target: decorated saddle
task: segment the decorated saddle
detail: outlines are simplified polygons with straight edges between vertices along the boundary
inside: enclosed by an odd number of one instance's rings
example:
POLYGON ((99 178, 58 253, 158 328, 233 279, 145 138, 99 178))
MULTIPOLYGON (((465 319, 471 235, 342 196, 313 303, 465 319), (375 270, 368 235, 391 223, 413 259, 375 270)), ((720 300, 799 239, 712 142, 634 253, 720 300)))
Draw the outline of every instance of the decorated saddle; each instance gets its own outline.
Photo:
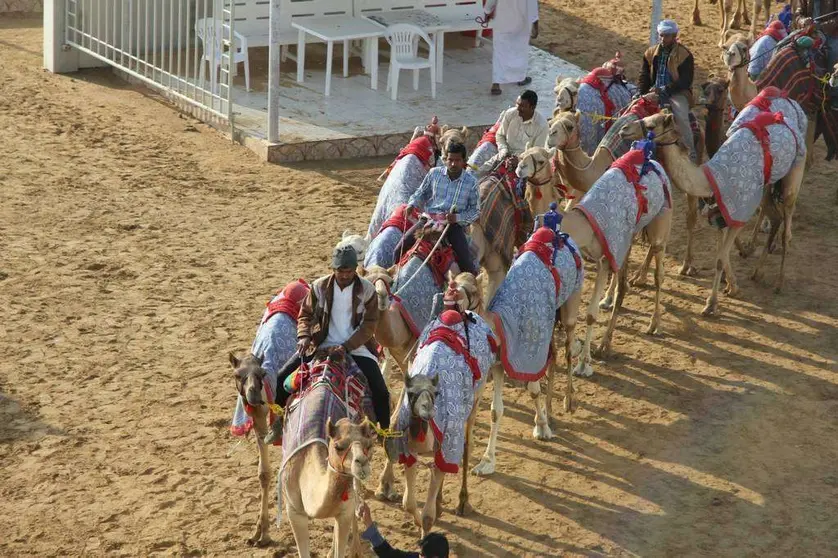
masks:
POLYGON ((468 163, 469 166, 468 171, 474 173, 490 159, 498 153, 496 134, 500 124, 503 113, 493 126, 487 129, 469 158, 468 163))
POLYGON ((343 418, 349 418, 355 422, 362 422, 366 417, 375 424, 376 420, 372 405, 372 398, 366 379, 351 357, 339 361, 326 358, 302 365, 297 378, 300 388, 287 402, 282 441, 283 458, 280 470, 284 468, 288 460, 301 449, 313 443, 328 444, 326 428, 329 419, 334 423, 343 418))
MULTIPOLYGON (((302 301, 308 293, 310 287, 304 280, 300 279, 290 283, 276 294, 267 304, 251 348, 251 354, 262 357, 262 368, 267 372, 264 385, 269 402, 273 403, 276 391, 277 375, 279 368, 295 354, 297 341, 297 319, 302 301)), ((238 395, 230 431, 234 436, 246 436, 253 427, 252 420, 246 412, 244 399, 238 395)))
POLYGON ((611 153, 612 159, 617 160, 628 152, 632 144, 632 140, 622 138, 619 132, 625 125, 636 122, 659 112, 659 107, 657 103, 653 103, 641 97, 632 103, 618 118, 605 134, 599 144, 599 148, 605 148, 611 153))
POLYGON ((409 143, 399 154, 393 163, 386 180, 380 189, 377 201, 368 229, 368 233, 371 238, 380 230, 382 225, 400 204, 406 204, 411 196, 419 187, 428 171, 434 163, 434 149, 432 140, 426 136, 420 136, 409 143))
POLYGON ((394 251, 406 232, 416 221, 419 212, 415 210, 410 216, 406 212, 406 204, 400 204, 382 225, 371 240, 366 252, 364 263, 365 269, 375 265, 385 268, 391 267, 394 263, 394 251))
POLYGON ((671 207, 670 182, 664 170, 657 162, 647 158, 642 150, 633 149, 612 164, 610 169, 599 178, 574 209, 582 212, 589 222, 601 245, 612 271, 617 272, 622 266, 629 251, 634 235, 641 230, 662 211, 671 207))
POLYGON ((573 293, 581 289, 584 277, 584 269, 577 247, 567 235, 559 235, 558 249, 554 250, 554 233, 543 227, 523 246, 520 254, 511 267, 488 309, 500 342, 500 358, 507 376, 513 379, 530 382, 539 380, 545 374, 550 356, 552 333, 558 310, 573 293))
MULTIPOLYGON (((429 427, 437 443, 434 459, 437 468, 446 473, 457 473, 463 458, 466 423, 473 406, 477 390, 485 383, 487 374, 494 360, 495 339, 489 325, 476 314, 467 311, 465 320, 458 312, 450 310, 443 313, 429 324, 422 333, 416 357, 409 371, 410 377, 439 377, 434 416, 429 427)), ((407 433, 411 419, 411 411, 407 398, 403 396, 397 419, 397 430, 405 432, 404 436, 396 441, 400 463, 410 466, 416 462, 416 456, 410 453, 407 444, 407 433)))
POLYGON ((485 237, 494 250, 500 254, 507 262, 511 262, 515 247, 523 244, 533 224, 533 216, 522 193, 518 192, 517 183, 518 179, 514 168, 510 168, 507 160, 494 172, 482 179, 479 184, 480 198, 480 214, 479 221, 485 237))
POLYGON ((631 92, 619 75, 615 75, 612 70, 605 68, 596 68, 580 80, 580 84, 577 101, 577 108, 582 114, 579 125, 581 147, 588 155, 592 155, 607 131, 611 128, 615 118, 631 102, 631 92), (592 115, 601 115, 603 119, 597 119, 592 115))
POLYGON ((729 227, 743 227, 757 210, 762 198, 764 187, 783 178, 798 160, 805 155, 805 143, 803 135, 786 121, 782 112, 743 111, 732 124, 734 130, 712 159, 703 165, 703 170, 707 178, 725 223, 729 227), (744 115, 750 120, 739 120, 744 115))

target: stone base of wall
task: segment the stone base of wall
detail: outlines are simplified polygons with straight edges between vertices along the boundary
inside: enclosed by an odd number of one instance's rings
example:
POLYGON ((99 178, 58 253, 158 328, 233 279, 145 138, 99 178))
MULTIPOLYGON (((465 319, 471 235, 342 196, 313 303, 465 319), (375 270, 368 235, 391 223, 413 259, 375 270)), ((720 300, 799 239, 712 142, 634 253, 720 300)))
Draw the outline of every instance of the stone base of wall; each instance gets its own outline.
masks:
POLYGON ((18 12, 25 13, 43 13, 43 0, 0 0, 0 13, 18 12))

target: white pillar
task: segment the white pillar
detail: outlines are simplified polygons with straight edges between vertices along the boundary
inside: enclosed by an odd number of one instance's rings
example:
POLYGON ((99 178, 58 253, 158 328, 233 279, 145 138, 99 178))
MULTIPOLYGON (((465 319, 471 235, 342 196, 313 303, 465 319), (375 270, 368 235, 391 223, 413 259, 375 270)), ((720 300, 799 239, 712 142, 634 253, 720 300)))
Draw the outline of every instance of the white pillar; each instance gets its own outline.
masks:
POLYGON ((281 0, 271 0, 270 11, 269 62, 268 97, 268 121, 267 125, 268 133, 268 142, 276 144, 279 140, 280 84, 280 47, 279 43, 280 27, 280 8, 281 0))
POLYGON ((97 58, 78 51, 66 43, 66 6, 67 0, 44 0, 43 9, 43 33, 44 67, 48 70, 55 73, 68 73, 77 71, 81 68, 98 67, 108 66, 106 63, 97 58))
MULTIPOLYGON (((656 45, 658 41, 657 26, 662 18, 662 0, 652 0, 652 4, 650 37, 649 42, 650 46, 656 45)), ((725 0, 718 0, 723 2, 725 0)))

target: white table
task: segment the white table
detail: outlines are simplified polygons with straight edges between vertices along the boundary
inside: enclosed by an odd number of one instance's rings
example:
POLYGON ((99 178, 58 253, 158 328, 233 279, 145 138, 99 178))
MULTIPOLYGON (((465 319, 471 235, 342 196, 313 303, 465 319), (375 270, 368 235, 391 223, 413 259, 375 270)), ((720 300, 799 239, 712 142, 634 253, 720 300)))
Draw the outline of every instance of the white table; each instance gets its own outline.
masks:
MULTIPOLYGON (((450 25, 444 23, 441 19, 427 11, 418 9, 412 10, 402 10, 382 12, 364 17, 385 28, 397 24, 412 24, 422 29, 430 35, 436 46, 436 68, 437 82, 442 84, 442 74, 444 43, 444 31, 450 29, 450 25)), ((373 62, 377 62, 377 58, 373 58, 373 62)))
POLYGON ((295 18, 292 23, 292 27, 298 29, 297 68, 297 83, 304 83, 304 78, 306 34, 310 34, 327 43, 327 52, 325 78, 325 97, 330 95, 334 41, 343 41, 343 77, 348 77, 349 43, 354 40, 365 40, 364 59, 365 67, 369 67, 372 60, 370 71, 371 77, 371 89, 377 89, 378 73, 378 38, 383 35, 382 27, 364 18, 351 18, 344 15, 337 15, 307 18, 295 18))

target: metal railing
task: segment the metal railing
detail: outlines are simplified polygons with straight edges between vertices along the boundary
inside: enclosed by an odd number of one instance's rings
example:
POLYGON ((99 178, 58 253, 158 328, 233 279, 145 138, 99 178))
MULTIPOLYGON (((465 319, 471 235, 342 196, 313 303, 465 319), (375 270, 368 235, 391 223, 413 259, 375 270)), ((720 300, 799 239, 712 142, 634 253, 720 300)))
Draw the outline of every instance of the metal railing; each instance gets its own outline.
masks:
POLYGON ((85 53, 105 62, 151 86, 209 112, 228 123, 232 135, 233 120, 232 83, 234 71, 232 60, 235 53, 234 36, 234 0, 66 0, 66 43, 85 53))

